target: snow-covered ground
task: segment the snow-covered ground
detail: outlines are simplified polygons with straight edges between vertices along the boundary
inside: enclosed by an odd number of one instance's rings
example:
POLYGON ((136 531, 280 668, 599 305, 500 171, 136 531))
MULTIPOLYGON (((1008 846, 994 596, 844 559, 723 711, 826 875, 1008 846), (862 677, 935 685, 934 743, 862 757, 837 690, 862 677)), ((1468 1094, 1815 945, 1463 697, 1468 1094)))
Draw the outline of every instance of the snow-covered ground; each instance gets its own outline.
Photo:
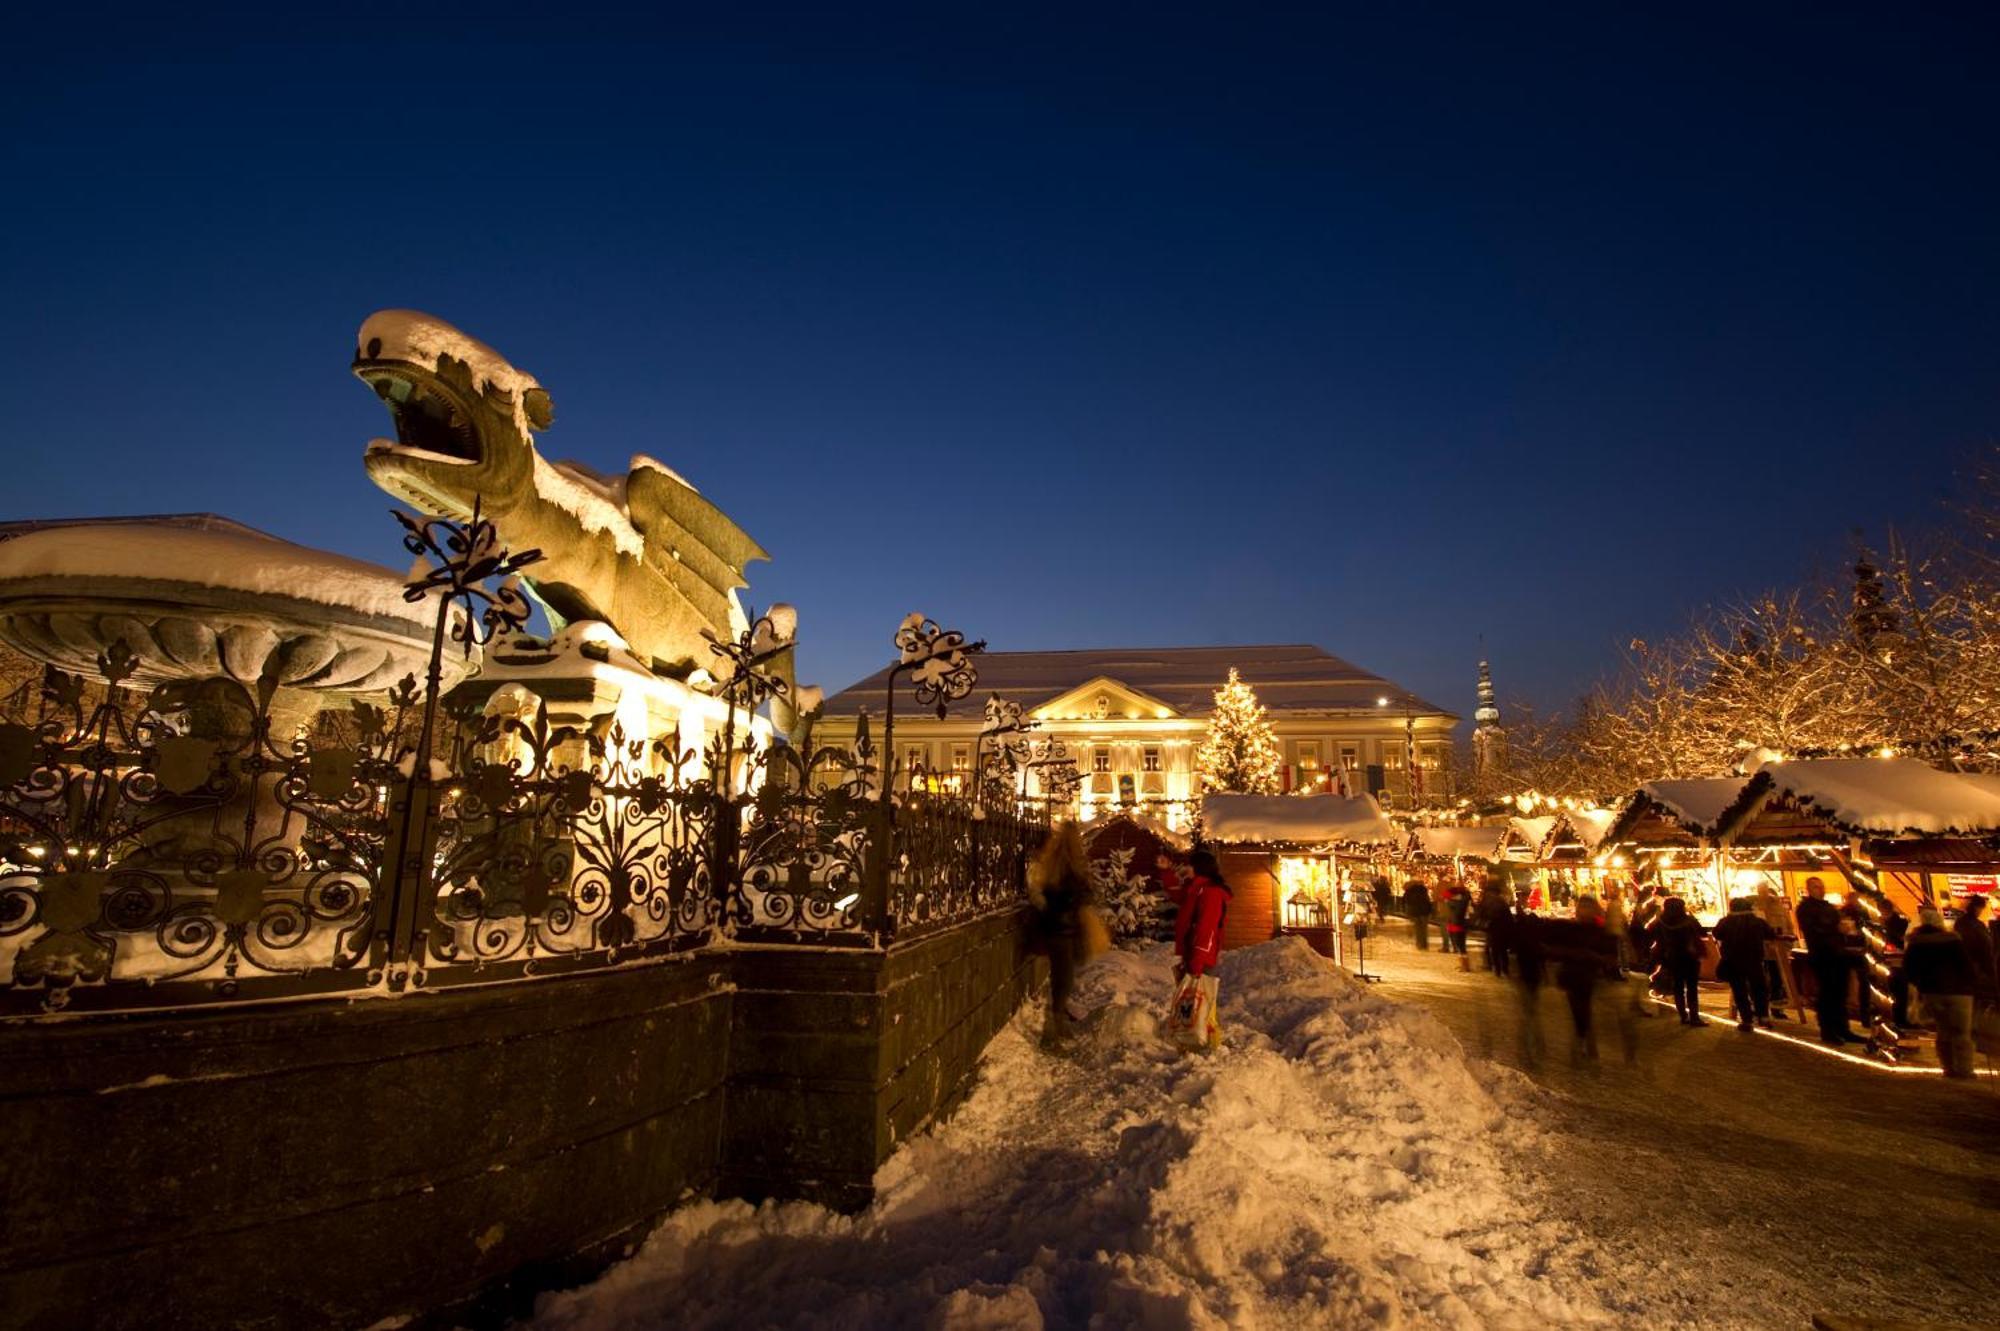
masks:
MULTIPOLYGON (((1166 952, 1114 952, 1087 970, 1079 1000, 1096 1011, 1071 1052, 1056 1058, 1036 1048, 1034 1016, 1026 1013, 990 1047, 975 1091, 948 1124, 911 1142, 879 1171, 877 1203, 853 1218, 806 1204, 695 1203, 668 1218, 633 1255, 585 1288, 542 1296, 533 1324, 539 1328, 714 1327, 893 1328, 1432 1326, 1482 1328, 1569 1326, 1803 1325, 1808 1311, 1726 1254, 1711 1260, 1674 1216, 1661 1216, 1654 1248, 1601 1237, 1574 1217, 1568 1175, 1592 1167, 1583 1147, 1550 1126, 1550 1095, 1517 1071, 1471 1056, 1427 1008, 1368 991, 1291 939, 1230 953, 1221 966, 1225 1046, 1209 1056, 1177 1053, 1158 1034, 1169 987, 1166 952)), ((1641 1222, 1651 1197, 1630 1200, 1641 1222)))

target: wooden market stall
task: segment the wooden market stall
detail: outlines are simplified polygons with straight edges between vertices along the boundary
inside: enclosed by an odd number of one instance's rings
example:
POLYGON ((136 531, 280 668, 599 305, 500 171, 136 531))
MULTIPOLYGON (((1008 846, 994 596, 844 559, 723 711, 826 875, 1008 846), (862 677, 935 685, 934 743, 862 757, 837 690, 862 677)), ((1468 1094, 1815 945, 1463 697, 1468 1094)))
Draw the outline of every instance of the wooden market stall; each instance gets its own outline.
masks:
MULTIPOLYGON (((1990 777, 1940 771, 1908 758, 1839 758, 1773 763, 1759 770, 1720 816, 1720 837, 1739 861, 1766 849, 1780 854, 1817 851, 1822 865, 1837 872, 1844 882, 1909 917, 1922 905, 1950 905, 1971 892, 1990 889, 2000 865, 2000 782, 1990 777)), ((1787 896, 1795 901, 1805 875, 1796 871, 1787 878, 1787 896)))
POLYGON ((1324 954, 1341 960, 1340 923, 1349 890, 1366 892, 1368 864, 1393 846, 1397 833, 1371 796, 1210 794, 1203 798, 1201 817, 1204 840, 1211 844, 1234 893, 1222 942, 1225 948, 1266 941, 1283 933, 1299 933, 1324 954))
MULTIPOLYGON (((1864 919, 1860 930, 1867 957, 1849 997, 1870 1033, 1870 1048, 1880 1056, 1896 1057, 1900 958, 1893 915, 1907 922, 1923 905, 1955 905, 1954 897, 1991 881, 2000 866, 2000 792, 1989 778, 1940 771, 1908 758, 1834 758, 1771 763, 1754 774, 1718 819, 1718 836, 1733 865, 1753 864, 1763 855, 1782 868, 1788 904, 1793 907, 1816 866, 1827 887, 1857 905, 1864 919)), ((1792 993, 1804 1003, 1817 987, 1803 950, 1794 950, 1791 969, 1792 993)))
POLYGON ((1538 861, 1543 873, 1541 899, 1530 901, 1531 909, 1557 911, 1566 909, 1578 894, 1598 891, 1607 873, 1625 868, 1616 852, 1607 843, 1606 835, 1615 818, 1615 812, 1607 808, 1558 808, 1539 848, 1538 861))
POLYGON ((1671 779, 1646 783, 1625 800, 1603 835, 1603 845, 1628 863, 1633 878, 1657 882, 1670 893, 1681 897, 1697 917, 1710 924, 1726 910, 1729 896, 1748 894, 1764 883, 1784 892, 1787 873, 1803 874, 1827 866, 1823 845, 1755 849, 1737 857, 1723 844, 1722 818, 1742 794, 1750 778, 1734 777, 1671 779))

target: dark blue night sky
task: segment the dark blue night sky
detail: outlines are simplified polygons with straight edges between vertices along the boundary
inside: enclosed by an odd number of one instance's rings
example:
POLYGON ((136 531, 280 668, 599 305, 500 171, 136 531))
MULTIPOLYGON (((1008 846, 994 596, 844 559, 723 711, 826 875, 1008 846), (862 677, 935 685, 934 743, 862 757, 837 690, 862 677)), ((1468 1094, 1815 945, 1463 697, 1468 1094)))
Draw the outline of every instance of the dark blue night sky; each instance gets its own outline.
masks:
POLYGON ((559 416, 542 449, 612 470, 643 450, 682 470, 771 550, 747 597, 800 604, 809 677, 839 687, 880 663, 898 618, 918 608, 1007 648, 1311 640, 1466 712, 1482 636, 1504 690, 1557 704, 1609 668, 1626 640, 1675 627, 1691 608, 1838 562, 1855 527, 1930 523, 1957 467, 2000 433, 1999 35, 1986 7, 1817 4, 1319 9, 1303 13, 941 4, 858 16, 742 9, 733 20, 532 18, 493 7, 429 22, 362 5, 286 33, 247 20, 123 19, 13 34, 5 60, 4 375, 8 464, 0 517, 215 509, 300 541, 400 564, 396 532, 358 460, 387 417, 346 370, 358 321, 383 305, 432 310, 490 342, 551 389, 559 416))

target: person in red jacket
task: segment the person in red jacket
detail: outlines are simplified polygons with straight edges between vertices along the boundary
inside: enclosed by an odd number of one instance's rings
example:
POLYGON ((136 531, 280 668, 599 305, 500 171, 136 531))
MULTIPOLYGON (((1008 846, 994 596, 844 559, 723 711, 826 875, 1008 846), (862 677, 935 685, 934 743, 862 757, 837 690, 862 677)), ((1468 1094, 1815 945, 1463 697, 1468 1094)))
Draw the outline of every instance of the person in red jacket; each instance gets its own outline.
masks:
POLYGON ((1175 934, 1176 960, 1174 974, 1177 988, 1169 1028, 1174 1040, 1189 1048, 1212 1048, 1220 1042, 1220 1027, 1216 1015, 1216 978, 1210 973, 1222 948, 1223 928, 1232 894, 1211 851, 1196 849, 1189 858, 1191 873, 1184 886, 1175 882, 1172 863, 1162 856, 1158 862, 1162 884, 1179 905, 1175 934))
POLYGON ((1223 923, 1233 895, 1212 852, 1197 849, 1189 856, 1190 877, 1183 883, 1175 875, 1172 861, 1163 855, 1156 861, 1164 891, 1178 906, 1175 934, 1176 962, 1175 979, 1184 975, 1203 976, 1215 963, 1221 949, 1223 923))

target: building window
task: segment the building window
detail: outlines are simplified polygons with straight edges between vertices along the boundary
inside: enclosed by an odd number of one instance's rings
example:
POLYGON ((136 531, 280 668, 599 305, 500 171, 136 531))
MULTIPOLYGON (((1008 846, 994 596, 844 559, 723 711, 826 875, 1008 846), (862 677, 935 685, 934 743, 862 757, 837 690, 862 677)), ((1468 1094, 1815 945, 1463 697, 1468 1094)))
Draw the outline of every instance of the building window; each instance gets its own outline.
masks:
POLYGON ((1108 773, 1111 769, 1111 754, 1109 748, 1103 747, 1093 748, 1091 760, 1093 773, 1108 773))
POLYGON ((914 772, 928 767, 928 749, 926 745, 907 745, 905 753, 905 765, 908 770, 914 772))
POLYGON ((1161 771, 1161 750, 1156 747, 1146 747, 1142 753, 1142 771, 1149 773, 1156 773, 1161 771))
POLYGON ((1319 747, 1317 741, 1301 741, 1298 746, 1298 765, 1303 770, 1316 770, 1319 766, 1319 747))
POLYGON ((961 773, 969 771, 971 767, 971 747, 966 744, 953 744, 951 751, 951 765, 953 771, 961 773))

